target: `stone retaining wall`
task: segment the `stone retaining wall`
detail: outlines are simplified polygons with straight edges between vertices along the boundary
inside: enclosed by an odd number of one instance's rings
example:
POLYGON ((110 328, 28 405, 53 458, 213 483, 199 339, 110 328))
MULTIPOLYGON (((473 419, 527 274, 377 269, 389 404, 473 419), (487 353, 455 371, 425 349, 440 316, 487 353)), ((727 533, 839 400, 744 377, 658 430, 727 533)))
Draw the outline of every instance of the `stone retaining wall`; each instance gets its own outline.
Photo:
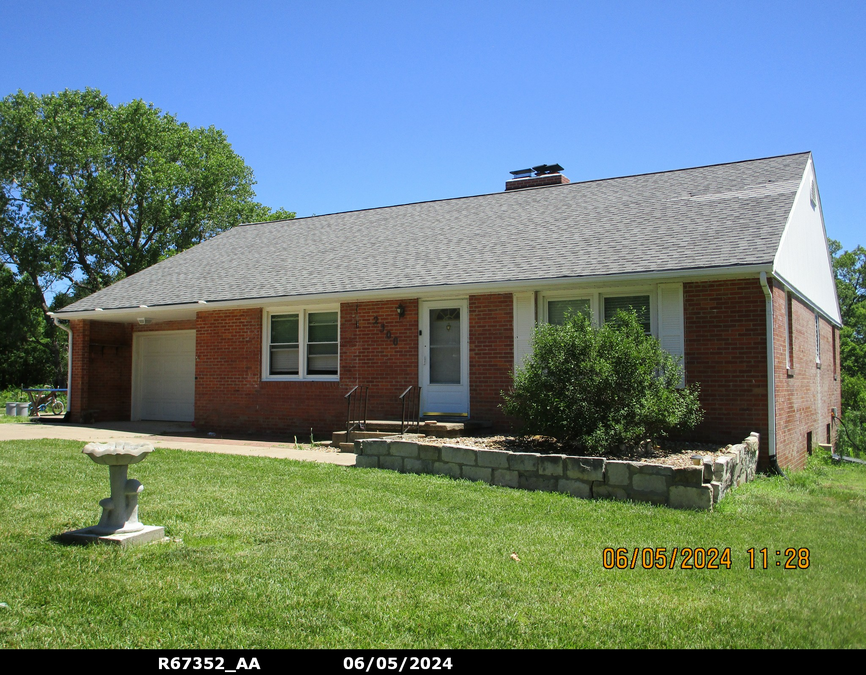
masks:
POLYGON ((531 453, 517 453, 452 445, 435 445, 405 438, 360 440, 355 442, 356 466, 363 468, 378 468, 410 473, 439 474, 513 488, 562 492, 581 498, 601 498, 652 502, 674 508, 711 510, 714 503, 718 503, 730 489, 752 479, 756 471, 760 435, 753 433, 740 444, 731 446, 725 454, 701 466, 675 467, 641 462, 610 460, 598 457, 580 457, 531 453))

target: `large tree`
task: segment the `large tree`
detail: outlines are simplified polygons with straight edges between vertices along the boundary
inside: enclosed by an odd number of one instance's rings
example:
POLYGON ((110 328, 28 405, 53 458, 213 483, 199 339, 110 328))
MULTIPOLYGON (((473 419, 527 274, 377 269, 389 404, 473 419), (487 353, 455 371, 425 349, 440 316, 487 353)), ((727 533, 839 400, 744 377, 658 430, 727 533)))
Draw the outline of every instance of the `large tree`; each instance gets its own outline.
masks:
MULTIPOLYGON (((274 212, 254 201, 253 172, 232 149, 223 132, 215 128, 193 128, 141 100, 114 106, 96 89, 38 96, 20 91, 0 100, 0 256, 18 278, 27 280, 33 291, 33 302, 47 317, 54 294, 80 298, 242 222, 291 218, 295 214, 281 209, 274 212)), ((60 347, 56 339, 46 347, 56 363, 60 347)))
POLYGON ((840 242, 828 240, 832 256, 843 325, 840 335, 840 345, 842 381, 843 409, 849 410, 856 409, 866 412, 866 250, 861 245, 850 251, 843 251, 840 242))
POLYGON ((24 385, 57 383, 53 381, 59 364, 50 362, 48 345, 54 337, 54 326, 47 326, 42 313, 36 306, 32 285, 25 280, 17 280, 11 270, 4 265, 0 265, 0 357, 0 390, 24 385))

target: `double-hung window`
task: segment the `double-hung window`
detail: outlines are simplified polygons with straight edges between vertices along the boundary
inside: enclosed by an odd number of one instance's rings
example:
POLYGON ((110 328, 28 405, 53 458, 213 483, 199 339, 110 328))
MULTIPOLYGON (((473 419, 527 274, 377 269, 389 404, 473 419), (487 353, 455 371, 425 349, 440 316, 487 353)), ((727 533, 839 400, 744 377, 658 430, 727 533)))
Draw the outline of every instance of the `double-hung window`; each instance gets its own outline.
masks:
MULTIPOLYGON (((562 325, 568 315, 583 314, 589 318, 593 325, 600 326, 614 319, 619 311, 633 310, 645 333, 658 339, 663 349, 684 363, 685 356, 683 286, 680 281, 647 286, 569 291, 552 291, 541 293, 539 321, 562 325)), ((681 378, 680 386, 685 386, 685 378, 681 378)))
POLYGON ((618 311, 629 311, 631 308, 636 314, 638 320, 642 325, 646 334, 651 334, 651 326, 650 295, 629 295, 627 296, 606 296, 603 300, 604 322, 612 320, 616 315, 618 311))
POLYGON ((595 324, 600 325, 613 319, 619 310, 627 311, 633 309, 647 334, 652 334, 653 329, 651 299, 650 293, 619 295, 609 295, 605 293, 590 292, 585 295, 567 295, 561 292, 545 294, 543 298, 544 313, 542 320, 550 324, 561 325, 565 323, 566 317, 570 315, 583 314, 595 324))
POLYGON ((573 315, 582 314, 592 321, 592 311, 590 298, 551 298, 546 302, 547 322, 556 325, 563 325, 569 315, 573 315))
POLYGON ((285 313, 277 312, 266 314, 266 339, 264 365, 265 379, 332 379, 338 377, 339 353, 339 311, 327 311, 299 310, 285 313))

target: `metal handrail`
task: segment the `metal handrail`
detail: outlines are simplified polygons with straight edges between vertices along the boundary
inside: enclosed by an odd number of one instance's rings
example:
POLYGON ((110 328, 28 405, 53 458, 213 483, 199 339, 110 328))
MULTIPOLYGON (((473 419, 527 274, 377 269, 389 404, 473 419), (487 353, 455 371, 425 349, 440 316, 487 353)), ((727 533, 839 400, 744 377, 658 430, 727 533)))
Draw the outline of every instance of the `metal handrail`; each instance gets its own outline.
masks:
POLYGON ((415 426, 417 432, 420 428, 420 395, 421 387, 417 387, 417 393, 414 386, 410 386, 398 397, 401 402, 401 434, 405 434, 408 428, 415 426), (406 409, 407 395, 411 393, 408 398, 409 404, 408 419, 406 409))
POLYGON ((358 429, 365 430, 367 421, 367 410, 369 390, 369 385, 357 385, 350 390, 344 397, 347 402, 347 415, 346 430, 347 436, 346 441, 349 442, 349 435, 353 430, 358 429))

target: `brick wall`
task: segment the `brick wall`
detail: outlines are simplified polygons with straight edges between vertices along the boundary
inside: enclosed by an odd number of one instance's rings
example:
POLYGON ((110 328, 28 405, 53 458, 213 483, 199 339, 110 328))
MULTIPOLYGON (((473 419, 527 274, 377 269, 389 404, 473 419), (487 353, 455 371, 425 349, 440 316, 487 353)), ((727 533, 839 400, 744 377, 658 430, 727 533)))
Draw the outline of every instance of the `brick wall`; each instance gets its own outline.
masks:
POLYGON ((196 321, 196 371, 195 414, 196 426, 204 430, 234 431, 242 433, 288 431, 310 433, 310 428, 321 430, 334 424, 340 388, 338 382, 262 382, 262 309, 249 309, 199 312, 196 321))
POLYGON ((196 326, 195 318, 189 320, 169 321, 153 323, 144 325, 137 324, 132 324, 132 329, 134 333, 145 332, 175 331, 184 330, 195 330, 196 326))
MULTIPOLYGON (((246 432, 258 431, 308 434, 311 426, 315 436, 324 438, 329 432, 344 427, 346 415, 345 393, 356 385, 369 385, 368 419, 399 419, 402 410, 398 397, 408 387, 419 382, 418 357, 419 302, 415 298, 371 302, 343 303, 340 309, 340 382, 294 381, 261 381, 262 313, 260 309, 200 312, 196 322, 197 340, 196 423, 201 429, 246 432), (406 311, 400 320, 396 308, 401 303, 406 311)), ((499 409, 501 390, 509 387, 513 361, 512 300, 510 293, 469 297, 471 415, 476 419, 490 420, 499 428, 507 427, 507 420, 499 409)))
MULTIPOLYGON (((368 419, 400 419, 401 405, 398 398, 410 385, 417 387, 419 382, 418 359, 419 304, 417 299, 395 299, 384 301, 357 303, 345 303, 341 305, 340 384, 344 393, 356 385, 369 385, 368 419), (406 311, 402 319, 397 315, 397 308, 401 303, 406 311)), ((341 420, 336 429, 345 425, 345 408, 341 407, 341 420)))
MULTIPOLYGON (((803 468, 808 453, 815 444, 827 442, 827 427, 831 422, 831 408, 841 406, 841 387, 839 379, 838 332, 824 318, 819 319, 821 350, 820 368, 816 362, 816 328, 814 311, 791 294, 789 301, 782 287, 773 287, 774 316, 774 348, 776 400, 776 441, 778 461, 782 467, 803 468), (811 446, 806 441, 811 431, 811 446), (792 360, 789 369, 789 353, 792 360)), ((835 442, 835 429, 831 428, 831 442, 835 442)))
POLYGON ((89 356, 90 322, 85 320, 71 320, 69 325, 72 332, 71 345, 72 354, 71 359, 71 370, 69 400, 69 409, 70 417, 73 422, 80 422, 82 411, 86 409, 87 387, 89 380, 89 356))
POLYGON ((544 186, 567 184, 571 181, 562 174, 547 174, 545 175, 519 179, 513 179, 506 181, 505 189, 507 191, 544 186))
MULTIPOLYGON (((97 420, 129 419, 131 403, 132 334, 143 331, 196 330, 195 422, 202 430, 304 434, 322 438, 345 425, 346 411, 345 393, 357 384, 370 386, 367 419, 399 419, 401 413, 400 394, 409 386, 419 383, 418 356, 419 301, 407 299, 342 304, 340 310, 340 381, 262 381, 262 309, 200 311, 195 320, 163 322, 145 325, 73 321, 73 420, 87 410, 98 410, 97 420), (118 345, 115 349, 98 347, 96 343, 118 345), (396 310, 401 303, 405 311, 401 319, 396 310)), ((500 428, 507 424, 499 408, 501 390, 510 386, 509 372, 513 364, 512 301, 510 293, 469 297, 471 411, 474 418, 493 421, 500 428)))
POLYGON ((199 312, 196 324, 196 425, 202 429, 244 432, 277 432, 309 435, 311 427, 315 437, 323 441, 333 431, 344 427, 346 420, 346 402, 343 396, 355 385, 369 385, 368 419, 394 419, 400 416, 399 395, 409 386, 418 383, 418 300, 397 299, 379 302, 343 303, 340 310, 340 381, 262 381, 262 309, 199 312), (401 320, 396 311, 398 304, 404 305, 405 315, 401 320))
MULTIPOLYGON (((755 279, 684 283, 685 363, 687 384, 698 382, 701 388, 700 400, 705 412, 705 420, 694 431, 685 433, 683 437, 710 442, 727 443, 729 438, 742 438, 754 431, 767 438, 767 387, 765 298, 759 280, 755 279)), ((761 462, 766 462, 766 453, 762 446, 761 462)))
MULTIPOLYGON (((406 298, 372 302, 344 303, 340 306, 340 382, 293 381, 261 381, 262 311, 258 309, 200 312, 196 324, 196 426, 206 430, 258 431, 308 434, 311 426, 317 438, 346 425, 346 403, 343 397, 354 385, 369 385, 367 419, 399 419, 401 412, 399 397, 408 386, 418 384, 418 300, 406 298), (395 309, 401 303, 406 311, 401 320, 395 309)), ((508 425, 499 407, 501 390, 510 386, 509 372, 513 366, 512 294, 470 296, 469 305, 471 417, 491 421, 500 429, 508 425)))
POLYGON ((513 369, 514 357, 513 316, 513 302, 512 293, 469 296, 469 319, 470 413, 472 418, 492 422, 495 430, 507 430, 511 424, 499 407, 502 401, 501 391, 509 389, 511 385, 510 373, 513 369))
POLYGON ((73 422, 126 420, 130 419, 132 354, 132 326, 127 324, 79 320, 72 320, 70 324, 73 335, 73 369, 70 416, 73 422))

